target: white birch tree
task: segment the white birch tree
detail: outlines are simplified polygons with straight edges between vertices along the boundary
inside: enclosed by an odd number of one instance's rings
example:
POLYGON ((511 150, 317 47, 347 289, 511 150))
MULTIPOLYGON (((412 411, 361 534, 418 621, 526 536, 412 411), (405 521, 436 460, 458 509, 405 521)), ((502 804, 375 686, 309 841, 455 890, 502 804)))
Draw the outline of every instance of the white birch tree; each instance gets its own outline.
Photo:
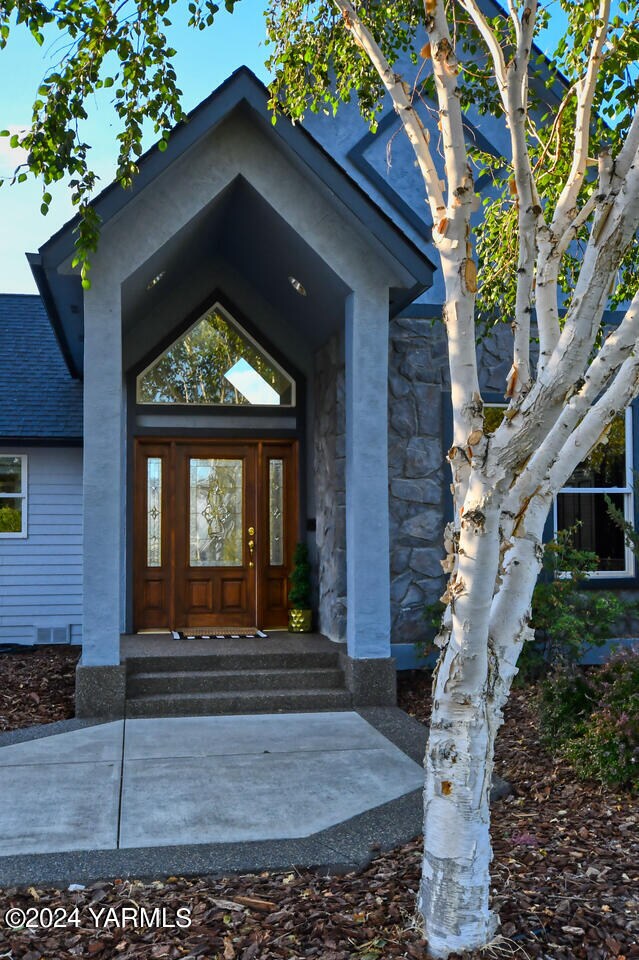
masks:
MULTIPOLYGON (((555 108, 546 109, 538 80, 551 68, 537 65, 533 41, 550 17, 547 4, 509 0, 503 12, 486 0, 398 0, 383 5, 376 0, 271 0, 266 23, 274 51, 273 104, 296 118, 357 95, 362 113, 373 125, 383 97, 389 97, 413 148, 423 183, 446 290, 443 318, 448 343, 454 434, 449 456, 455 519, 446 532, 446 610, 437 642, 442 649, 434 680, 432 720, 426 757, 424 860, 419 902, 429 952, 434 958, 487 944, 498 926, 489 904, 490 834, 489 796, 495 739, 523 644, 530 639, 530 601, 542 558, 542 530, 553 498, 639 390, 639 305, 636 234, 639 223, 639 120, 635 111, 639 7, 628 2, 559 0, 554 9, 565 17, 565 33, 556 50, 563 77, 549 71, 555 108), (482 318, 497 311, 513 328, 512 365, 504 388, 508 406, 503 422, 492 434, 485 431, 477 364, 477 340, 482 318), (506 158, 481 157, 467 137, 463 110, 471 102, 501 120, 511 147, 506 158), (477 161, 493 168, 497 196, 478 216, 474 177, 477 161), (609 304, 626 305, 622 321, 609 331, 603 317, 609 304), (397 62, 413 50, 414 76, 400 75, 397 62), (531 362, 531 314, 535 310, 539 360, 531 362), (421 105, 429 98, 434 119, 428 123, 421 105)), ((85 284, 99 228, 89 202, 96 182, 80 132, 85 98, 101 87, 111 87, 122 125, 117 177, 125 187, 136 173, 144 118, 151 119, 165 146, 171 124, 183 117, 165 29, 176 0, 124 0, 118 7, 98 0, 12 0, 0 5, 0 50, 15 27, 23 23, 41 44, 46 30, 63 30, 72 38, 60 62, 45 77, 34 106, 32 130, 12 140, 30 152, 19 178, 32 174, 44 179, 43 210, 51 202, 46 185, 67 176, 83 218, 77 244, 85 284), (109 54, 124 65, 114 74, 109 54)), ((218 7, 210 0, 188 4, 190 23, 197 28, 211 27, 218 7)))
MULTIPOLYGON (((530 605, 542 558, 542 531, 554 497, 639 389, 639 296, 633 267, 639 218, 639 120, 634 110, 636 93, 621 80, 636 56, 637 7, 624 7, 613 17, 610 0, 593 3, 561 3, 576 42, 564 41, 562 97, 550 119, 543 120, 544 104, 531 99, 535 34, 549 15, 535 0, 522 4, 510 0, 505 15, 490 18, 481 0, 428 0, 419 14, 411 4, 402 5, 389 26, 388 7, 334 0, 340 16, 341 41, 331 27, 334 49, 349 35, 355 48, 325 59, 336 71, 300 84, 286 59, 279 73, 280 92, 294 111, 348 94, 348 64, 367 62, 389 96, 415 152, 433 225, 432 239, 441 264, 446 294, 443 317, 448 344, 454 435, 449 453, 455 518, 446 535, 448 584, 444 597, 446 609, 437 642, 441 649, 433 685, 433 710, 425 762, 423 873, 419 901, 429 953, 436 958, 489 943, 499 922, 488 905, 491 857, 489 798, 495 740, 523 644, 531 638, 530 605), (493 256, 501 274, 498 293, 485 291, 483 310, 503 300, 513 331, 512 364, 504 389, 508 405, 502 424, 490 435, 485 431, 477 362, 478 312, 474 235, 478 238, 486 275, 494 277, 493 256), (508 198, 495 201, 477 230, 472 219, 477 203, 463 107, 470 93, 500 117, 508 133, 511 154, 495 163, 507 166, 508 198), (416 33, 416 20, 428 34, 419 56, 432 71, 438 145, 444 160, 444 179, 439 176, 433 132, 422 120, 420 83, 398 74, 394 60, 416 33), (612 294, 628 306, 620 324, 607 333, 602 324, 612 294), (535 309, 540 352, 536 366, 531 363, 531 311, 535 309), (615 147, 605 143, 604 109, 614 124, 607 132, 615 147)), ((271 34, 280 45, 274 63, 291 47, 305 54, 316 42, 317 21, 286 4, 271 6, 271 34), (299 18, 291 41, 291 13, 299 18)), ((372 119, 379 94, 366 70, 362 107, 372 119)))

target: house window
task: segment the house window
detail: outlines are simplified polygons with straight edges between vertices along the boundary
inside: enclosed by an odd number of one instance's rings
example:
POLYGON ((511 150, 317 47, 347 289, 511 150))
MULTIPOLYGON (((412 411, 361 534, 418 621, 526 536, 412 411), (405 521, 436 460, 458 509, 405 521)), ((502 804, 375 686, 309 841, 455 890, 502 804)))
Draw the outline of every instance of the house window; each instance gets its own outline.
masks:
POLYGON ((0 537, 6 538, 27 537, 27 455, 0 455, 0 537))
POLYGON ((612 521, 607 510, 606 497, 619 509, 628 522, 633 522, 634 511, 632 481, 632 422, 630 408, 613 420, 607 435, 607 442, 600 443, 572 474, 566 485, 557 497, 554 507, 554 530, 566 529, 578 524, 574 541, 576 548, 595 552, 599 558, 599 570, 591 575, 596 578, 629 577, 634 576, 634 557, 627 545, 622 532, 612 521))
POLYGON ((232 317, 217 305, 206 313, 182 336, 137 377, 137 402, 145 404, 295 406, 295 384, 274 359, 268 355, 232 317))
MULTIPOLYGON (((612 521, 607 510, 606 497, 620 510, 628 522, 633 522, 634 512, 632 481, 632 412, 628 409, 613 420, 607 436, 577 468, 556 498, 553 507, 553 529, 555 534, 560 530, 576 527, 574 544, 577 549, 592 551, 599 557, 599 570, 588 575, 595 578, 634 577, 634 558, 632 552, 625 543, 623 533, 612 521)), ((505 404, 485 404, 485 429, 492 433, 502 420, 505 404)))

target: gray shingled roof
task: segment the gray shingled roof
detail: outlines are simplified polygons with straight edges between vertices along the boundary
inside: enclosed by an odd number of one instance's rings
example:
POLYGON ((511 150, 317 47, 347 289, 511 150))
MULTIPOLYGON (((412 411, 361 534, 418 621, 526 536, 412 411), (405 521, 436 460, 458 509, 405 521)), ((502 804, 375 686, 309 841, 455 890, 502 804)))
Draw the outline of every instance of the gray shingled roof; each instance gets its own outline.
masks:
POLYGON ((82 437, 82 383, 72 378, 65 363, 40 297, 36 295, 0 294, 0 437, 73 439, 82 437))

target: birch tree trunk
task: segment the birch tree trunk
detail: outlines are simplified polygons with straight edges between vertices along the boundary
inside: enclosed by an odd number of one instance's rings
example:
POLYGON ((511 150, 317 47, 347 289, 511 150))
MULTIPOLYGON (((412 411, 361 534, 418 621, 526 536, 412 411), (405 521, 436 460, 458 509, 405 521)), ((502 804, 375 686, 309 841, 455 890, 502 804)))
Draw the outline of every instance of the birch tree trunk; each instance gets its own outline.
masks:
POLYGON ((445 160, 445 181, 439 180, 427 133, 408 87, 390 65, 351 0, 334 0, 357 44, 377 70, 414 149, 433 221, 432 239, 439 255, 446 292, 443 319, 447 334, 453 420, 453 445, 448 453, 455 516, 446 533, 446 611, 437 643, 442 649, 433 680, 433 708, 425 763, 423 871, 418 900, 430 957, 438 958, 489 944, 499 923, 489 904, 491 850, 489 805, 495 742, 523 644, 533 636, 529 624, 532 595, 543 557, 542 533, 553 499, 580 461, 590 453, 615 415, 639 392, 639 293, 620 324, 597 351, 595 346, 616 270, 639 225, 639 122, 635 115, 622 148, 613 160, 604 148, 599 159, 597 188, 579 205, 588 161, 593 102, 610 19, 610 0, 600 0, 581 76, 569 90, 558 116, 571 96, 575 96, 574 154, 553 209, 543 209, 529 147, 528 74, 538 0, 520 6, 508 0, 511 35, 509 56, 479 0, 458 0, 485 43, 510 138, 512 181, 518 218, 512 366, 504 386, 508 407, 503 422, 491 436, 485 432, 477 366, 475 316, 476 272, 471 241, 474 188, 465 142, 457 62, 443 0, 425 0, 425 25, 429 39, 424 55, 431 59, 438 104, 439 147, 445 160), (562 259, 585 222, 590 226, 578 279, 560 328, 558 280, 562 259), (541 355, 535 372, 530 361, 530 312, 535 303, 541 355))
POLYGON ((507 564, 499 570, 504 543, 498 527, 501 510, 493 505, 484 522, 471 524, 462 546, 477 571, 462 604, 461 646, 454 628, 438 666, 433 684, 433 709, 425 763, 426 779, 424 798, 424 861, 420 893, 420 910, 423 915, 430 957, 447 957, 449 953, 485 946, 493 938, 499 919, 489 908, 491 848, 490 837, 490 799, 495 741, 522 647, 533 634, 528 624, 531 598, 543 555, 541 539, 551 499, 539 496, 529 508, 526 533, 511 546, 507 564), (498 594, 494 595, 496 577, 501 580, 498 594))
POLYGON ((488 643, 490 608, 499 559, 499 508, 494 503, 470 524, 463 524, 460 545, 464 552, 456 583, 466 583, 464 595, 450 599, 453 615, 453 630, 439 663, 433 685, 433 702, 430 732, 425 761, 426 779, 424 798, 424 857, 420 899, 431 956, 446 957, 450 951, 482 946, 491 940, 497 924, 488 907, 489 869, 491 860, 489 798, 497 717, 494 696, 496 664, 488 643), (464 581, 467 565, 482 573, 464 581))

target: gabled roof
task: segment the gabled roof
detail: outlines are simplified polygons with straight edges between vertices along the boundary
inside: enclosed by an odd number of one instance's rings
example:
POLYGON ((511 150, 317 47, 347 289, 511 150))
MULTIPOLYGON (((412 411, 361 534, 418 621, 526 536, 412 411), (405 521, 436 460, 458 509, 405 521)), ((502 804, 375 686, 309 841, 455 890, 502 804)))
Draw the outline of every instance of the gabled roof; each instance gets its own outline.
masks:
POLYGON ((82 436, 82 384, 71 378, 40 297, 36 295, 0 294, 0 443, 9 439, 58 439, 66 441, 78 441, 82 436))
MULTIPOLYGON (((189 114, 188 122, 180 124, 174 129, 166 150, 161 152, 154 146, 140 158, 138 174, 131 189, 124 192, 117 183, 110 184, 95 200, 94 206, 104 225, 114 217, 143 190, 240 106, 248 107, 256 119, 281 147, 299 162, 343 203, 372 240, 382 247, 413 279, 412 286, 397 291, 392 300, 394 314, 432 284, 433 266, 426 256, 303 127, 281 118, 273 127, 267 105, 269 91, 247 67, 241 67, 189 114)), ((83 305, 79 277, 59 274, 58 267, 73 254, 77 218, 73 218, 45 243, 36 254, 29 255, 29 261, 70 370, 77 376, 81 368, 80 351, 83 305)))

